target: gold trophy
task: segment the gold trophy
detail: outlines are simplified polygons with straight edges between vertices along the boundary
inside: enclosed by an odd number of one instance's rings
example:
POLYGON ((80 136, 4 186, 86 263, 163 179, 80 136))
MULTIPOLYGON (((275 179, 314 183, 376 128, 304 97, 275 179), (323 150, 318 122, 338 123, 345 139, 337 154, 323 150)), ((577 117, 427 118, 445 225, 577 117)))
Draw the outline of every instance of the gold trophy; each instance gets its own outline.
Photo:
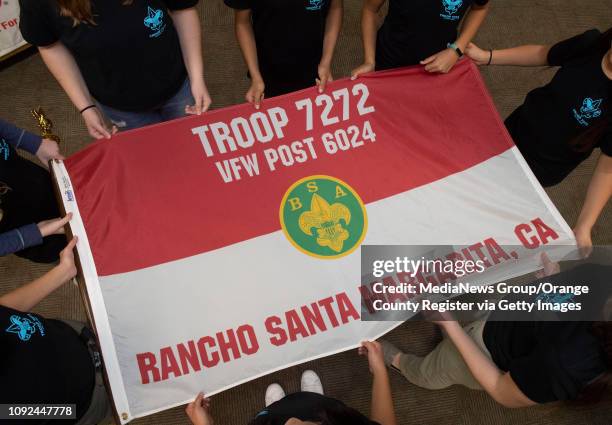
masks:
POLYGON ((52 132, 53 123, 45 114, 44 110, 39 106, 38 108, 31 110, 32 115, 36 120, 39 127, 41 131, 41 137, 52 140, 59 144, 60 142, 60 138, 52 132))

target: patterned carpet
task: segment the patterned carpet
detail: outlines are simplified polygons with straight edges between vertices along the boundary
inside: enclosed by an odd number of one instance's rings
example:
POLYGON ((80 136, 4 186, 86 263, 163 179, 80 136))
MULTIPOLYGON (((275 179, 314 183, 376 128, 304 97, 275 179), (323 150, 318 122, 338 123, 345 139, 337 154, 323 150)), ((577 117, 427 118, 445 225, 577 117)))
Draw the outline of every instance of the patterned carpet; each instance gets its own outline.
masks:
MULTIPOLYGON (((580 406, 559 404, 516 410, 502 408, 484 393, 456 387, 441 391, 429 391, 415 387, 395 374, 392 379, 396 407, 401 424, 435 425, 484 424, 609 425, 612 421, 612 395, 596 406, 580 406)), ((492 0, 492 12, 476 41, 482 45, 500 48, 526 43, 551 43, 593 27, 604 30, 612 21, 612 0, 492 0)), ((213 398, 213 412, 218 424, 243 425, 262 407, 265 388, 269 383, 280 382, 288 392, 298 390, 300 372, 309 367, 319 372, 327 393, 366 413, 369 409, 371 379, 365 361, 354 352, 347 352, 272 374, 227 391, 213 398)), ((74 153, 86 144, 89 139, 79 115, 55 81, 46 70, 38 54, 26 52, 0 66, 0 116, 21 126, 34 130, 36 126, 28 111, 41 104, 55 122, 56 131, 64 140, 63 150, 68 154, 74 153)), ((219 0, 200 2, 204 31, 206 78, 216 108, 242 102, 248 85, 246 73, 232 29, 233 19, 229 9, 219 0)), ((502 116, 507 116, 522 100, 529 90, 548 81, 554 71, 550 69, 524 69, 491 67, 481 70, 502 116)), ((359 30, 360 1, 346 0, 344 29, 340 39, 334 63, 335 76, 344 76, 362 60, 359 30)), ((570 225, 576 220, 594 164, 592 157, 561 184, 548 190, 549 195, 570 225)), ((424 323, 408 323, 395 330, 389 337, 401 348, 422 355, 432 348, 440 336, 434 326, 424 323)), ((43 302, 35 311, 47 316, 83 320, 84 313, 77 289, 67 284, 43 302)), ((5 292, 44 273, 48 268, 10 256, 0 259, 0 291, 5 292)), ((132 422, 136 424, 184 424, 188 422, 181 407, 132 422)), ((612 209, 609 204, 594 230, 595 244, 612 244, 612 209)))

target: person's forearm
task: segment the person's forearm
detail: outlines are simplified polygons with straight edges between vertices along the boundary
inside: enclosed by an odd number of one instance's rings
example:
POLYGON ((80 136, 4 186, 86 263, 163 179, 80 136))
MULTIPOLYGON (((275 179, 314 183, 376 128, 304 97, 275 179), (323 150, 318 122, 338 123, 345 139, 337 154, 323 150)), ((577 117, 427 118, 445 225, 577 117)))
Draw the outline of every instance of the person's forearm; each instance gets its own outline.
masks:
POLYGON ((22 286, 0 297, 0 305, 20 311, 29 311, 33 308, 43 299, 71 278, 69 271, 60 263, 44 275, 30 283, 22 286))
POLYGON ((0 119, 0 138, 3 139, 15 149, 21 148, 35 155, 42 142, 42 137, 29 132, 23 129, 17 127, 10 123, 0 119))
POLYGON ((235 33, 243 55, 246 64, 250 73, 251 79, 262 79, 258 63, 256 43, 251 21, 251 10, 241 11, 243 10, 235 12, 235 33))
POLYGON ((321 63, 330 66, 332 61, 335 48, 341 30, 343 18, 343 0, 333 0, 330 6, 326 20, 325 32, 323 46, 323 51, 321 59, 321 63))
POLYGON ((488 4, 479 7, 473 5, 464 20, 458 39, 456 41, 457 46, 463 51, 476 35, 487 15, 489 10, 489 5, 488 4))
POLYGON ((610 199, 612 195, 612 157, 602 153, 599 158, 596 168, 590 182, 582 209, 576 224, 576 228, 580 228, 590 230, 594 225, 603 209, 610 199))
POLYGON ((397 425, 394 409, 391 387, 387 370, 386 369, 373 375, 372 394, 371 419, 383 425, 397 425))
POLYGON ((194 7, 189 9, 172 11, 171 16, 178 35, 183 58, 190 80, 193 81, 197 78, 203 78, 204 70, 202 48, 202 33, 200 19, 197 11, 194 7))
POLYGON ((378 22, 378 11, 367 2, 369 1, 365 0, 362 8, 361 21, 362 41, 364 53, 364 63, 375 64, 376 52, 376 42, 378 22))
POLYGON ((43 241, 43 237, 37 225, 33 223, 0 234, 0 256, 3 256, 11 254, 33 246, 40 245, 43 241))
POLYGON ((80 110, 92 104, 93 100, 91 96, 76 62, 74 58, 67 48, 61 42, 57 42, 50 46, 39 47, 40 54, 45 64, 64 90, 76 108, 80 110))
POLYGON ((544 66, 548 65, 548 53, 550 49, 550 46, 544 45, 524 45, 512 48, 499 50, 494 50, 492 58, 491 65, 503 65, 526 66, 544 66))

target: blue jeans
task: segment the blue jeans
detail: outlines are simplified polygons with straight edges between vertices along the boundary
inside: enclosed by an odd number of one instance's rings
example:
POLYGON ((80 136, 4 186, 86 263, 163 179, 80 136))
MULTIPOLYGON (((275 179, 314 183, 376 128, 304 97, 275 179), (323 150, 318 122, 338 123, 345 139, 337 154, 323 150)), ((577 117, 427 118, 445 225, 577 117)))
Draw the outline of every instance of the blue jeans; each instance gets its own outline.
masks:
POLYGON ((195 101, 191 93, 191 89, 189 79, 187 78, 177 93, 157 108, 151 110, 140 112, 122 111, 96 102, 98 107, 109 120, 120 130, 129 130, 179 118, 186 116, 185 111, 185 105, 194 105, 195 101))

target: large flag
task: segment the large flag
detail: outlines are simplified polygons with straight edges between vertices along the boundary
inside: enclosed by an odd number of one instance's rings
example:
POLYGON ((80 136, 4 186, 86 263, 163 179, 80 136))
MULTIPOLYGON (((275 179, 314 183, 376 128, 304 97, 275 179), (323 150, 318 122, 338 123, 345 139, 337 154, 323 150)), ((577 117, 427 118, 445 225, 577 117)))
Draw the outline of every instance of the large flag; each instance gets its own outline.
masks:
POLYGON ((0 3, 0 58, 11 53, 16 50, 27 44, 27 43, 22 36, 19 29, 19 17, 20 9, 18 0, 2 0, 0 3))
MULTIPOLYGON (((362 321, 362 295, 369 291, 360 274, 360 245, 446 244, 481 248, 518 244, 528 250, 542 244, 572 244, 573 234, 533 176, 507 134, 474 64, 462 60, 449 75, 429 75, 420 68, 407 68, 332 83, 322 95, 313 88, 264 101, 261 109, 240 105, 124 133, 96 143, 53 167, 66 211, 73 212, 72 231, 80 237, 78 247, 88 300, 101 346, 115 405, 123 422, 191 401, 198 390, 210 395, 270 372, 357 346, 362 340, 377 338, 399 323, 362 321)), ((504 279, 535 270, 539 261, 528 256, 500 260, 498 277, 504 279)))

